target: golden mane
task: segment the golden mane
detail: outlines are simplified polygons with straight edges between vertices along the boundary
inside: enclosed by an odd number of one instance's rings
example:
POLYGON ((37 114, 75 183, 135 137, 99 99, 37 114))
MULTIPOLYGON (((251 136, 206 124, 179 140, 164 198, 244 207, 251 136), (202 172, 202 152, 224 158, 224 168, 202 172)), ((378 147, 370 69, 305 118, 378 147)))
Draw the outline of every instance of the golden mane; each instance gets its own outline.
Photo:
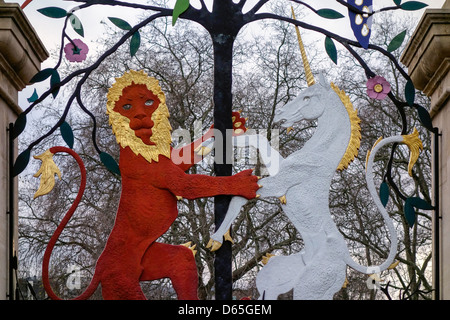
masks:
POLYGON ((332 88, 338 95, 345 107, 348 113, 351 126, 351 134, 348 145, 346 151, 339 164, 336 170, 345 170, 358 154, 361 140, 361 133, 360 120, 357 114, 357 110, 353 106, 348 95, 346 95, 344 91, 339 89, 334 83, 330 83, 332 88))
POLYGON ((148 76, 145 72, 130 70, 121 77, 116 79, 116 81, 109 90, 107 96, 107 113, 109 116, 109 122, 116 137, 117 142, 124 148, 128 146, 137 155, 141 154, 148 162, 157 161, 160 154, 170 158, 171 151, 170 146, 172 141, 171 136, 171 127, 169 121, 169 112, 166 103, 165 96, 160 87, 157 79, 148 76), (136 136, 134 132, 129 126, 130 120, 114 110, 115 103, 121 98, 123 89, 133 84, 141 84, 146 85, 147 89, 157 96, 161 102, 158 107, 153 113, 151 118, 154 123, 151 140, 156 145, 147 145, 143 143, 141 139, 136 136))

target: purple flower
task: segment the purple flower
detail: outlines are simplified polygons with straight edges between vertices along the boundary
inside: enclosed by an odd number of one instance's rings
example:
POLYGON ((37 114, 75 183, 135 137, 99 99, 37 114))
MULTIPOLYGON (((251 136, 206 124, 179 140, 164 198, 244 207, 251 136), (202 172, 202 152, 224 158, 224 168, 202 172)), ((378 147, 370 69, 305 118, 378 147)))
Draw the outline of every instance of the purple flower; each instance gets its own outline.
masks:
POLYGON ((87 45, 80 40, 79 39, 75 39, 64 46, 64 51, 67 59, 71 62, 81 62, 85 60, 89 51, 89 49, 87 45))
POLYGON ((384 78, 380 76, 376 76, 374 77, 369 79, 366 84, 367 88, 367 93, 369 97, 374 99, 383 100, 389 93, 391 89, 391 87, 388 81, 384 78))

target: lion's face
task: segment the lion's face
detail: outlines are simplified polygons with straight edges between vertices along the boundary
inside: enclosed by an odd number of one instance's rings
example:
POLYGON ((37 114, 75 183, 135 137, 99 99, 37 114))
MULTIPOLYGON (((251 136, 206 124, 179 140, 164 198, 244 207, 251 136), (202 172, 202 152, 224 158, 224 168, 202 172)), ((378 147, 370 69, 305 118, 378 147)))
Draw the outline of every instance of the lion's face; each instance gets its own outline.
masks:
POLYGON ((140 138, 146 145, 155 145, 155 142, 150 140, 154 123, 151 118, 155 110, 159 107, 160 101, 158 97, 148 90, 146 86, 142 84, 134 84, 123 89, 121 97, 115 104, 114 110, 130 120, 129 124, 130 128, 134 131, 136 136, 140 138))
POLYGON ((137 155, 140 154, 148 161, 158 161, 159 154, 170 158, 171 128, 168 118, 169 112, 165 102, 165 97, 156 79, 151 77, 141 71, 131 71, 116 79, 116 81, 108 92, 107 111, 109 115, 109 120, 118 142, 123 148, 128 147, 137 155))

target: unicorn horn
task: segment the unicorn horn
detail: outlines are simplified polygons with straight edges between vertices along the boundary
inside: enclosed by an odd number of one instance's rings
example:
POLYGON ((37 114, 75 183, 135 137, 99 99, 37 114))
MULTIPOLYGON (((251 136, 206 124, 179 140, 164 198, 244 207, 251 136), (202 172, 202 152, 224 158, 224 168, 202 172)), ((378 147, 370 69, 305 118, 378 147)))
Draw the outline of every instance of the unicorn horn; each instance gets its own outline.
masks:
MULTIPOLYGON (((298 40, 301 54, 304 66, 307 82, 308 86, 311 86, 315 84, 314 76, 313 75, 309 64, 304 46, 302 40, 298 26, 297 25, 295 26, 298 40)), ((293 7, 291 6, 292 15, 294 20, 296 19, 293 7)))

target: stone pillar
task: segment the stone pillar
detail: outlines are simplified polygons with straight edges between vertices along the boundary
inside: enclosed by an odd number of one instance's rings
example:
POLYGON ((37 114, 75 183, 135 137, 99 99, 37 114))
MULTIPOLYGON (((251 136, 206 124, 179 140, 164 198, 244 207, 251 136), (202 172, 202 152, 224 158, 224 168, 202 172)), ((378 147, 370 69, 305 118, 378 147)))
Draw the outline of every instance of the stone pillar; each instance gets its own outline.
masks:
POLYGON ((434 135, 437 140, 433 140, 433 189, 434 197, 438 196, 439 204, 438 217, 433 216, 433 287, 437 289, 436 299, 450 300, 450 174, 450 66, 450 0, 447 0, 441 9, 430 9, 426 10, 402 56, 401 60, 408 68, 409 74, 416 88, 424 92, 431 100, 430 114, 432 118, 433 126, 438 129, 439 135, 434 135), (438 145, 438 152, 435 152, 436 141, 438 145), (438 159, 438 168, 435 164, 438 159))
MULTIPOLYGON (((9 125, 14 122, 22 110, 18 104, 18 92, 26 86, 33 75, 41 69, 41 62, 48 58, 48 54, 42 43, 37 36, 35 31, 17 3, 6 3, 0 0, 0 125, 0 205, 0 300, 13 299, 16 280, 14 276, 10 279, 10 252, 17 252, 17 177, 12 185, 12 193, 10 189, 9 160, 9 125), (12 209, 9 202, 12 196, 13 202, 12 209), (13 227, 9 228, 11 222, 13 227), (13 285, 12 290, 9 284, 13 285)), ((13 160, 17 155, 17 138, 13 148, 13 160)))

